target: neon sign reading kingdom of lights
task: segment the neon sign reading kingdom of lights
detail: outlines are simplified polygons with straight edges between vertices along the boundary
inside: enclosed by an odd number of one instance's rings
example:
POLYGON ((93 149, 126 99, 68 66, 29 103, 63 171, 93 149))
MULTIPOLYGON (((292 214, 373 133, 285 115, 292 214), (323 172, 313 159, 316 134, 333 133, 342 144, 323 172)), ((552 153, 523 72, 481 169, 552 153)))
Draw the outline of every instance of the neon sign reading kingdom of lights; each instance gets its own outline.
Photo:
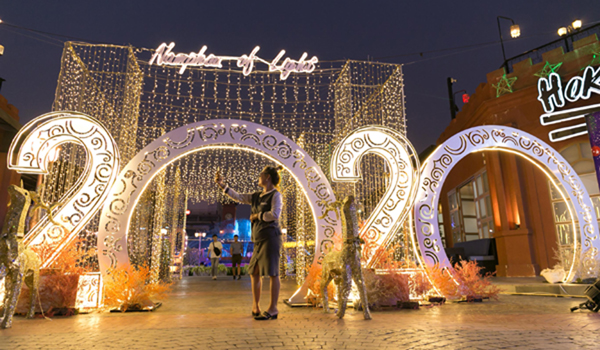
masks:
POLYGON ((290 73, 309 73, 313 72, 318 62, 318 58, 314 56, 307 61, 308 53, 303 53, 299 60, 295 60, 288 57, 283 59, 286 50, 281 50, 277 56, 270 62, 257 56, 260 47, 256 46, 249 55, 245 54, 239 57, 231 56, 217 56, 211 53, 206 55, 207 46, 203 46, 198 52, 182 53, 172 53, 175 43, 170 44, 162 43, 156 50, 149 62, 149 64, 176 66, 180 66, 179 74, 183 74, 188 67, 205 67, 222 68, 222 61, 237 61, 236 66, 242 69, 243 74, 247 76, 253 71, 255 62, 259 62, 268 65, 269 72, 279 72, 281 81, 287 79, 290 73))

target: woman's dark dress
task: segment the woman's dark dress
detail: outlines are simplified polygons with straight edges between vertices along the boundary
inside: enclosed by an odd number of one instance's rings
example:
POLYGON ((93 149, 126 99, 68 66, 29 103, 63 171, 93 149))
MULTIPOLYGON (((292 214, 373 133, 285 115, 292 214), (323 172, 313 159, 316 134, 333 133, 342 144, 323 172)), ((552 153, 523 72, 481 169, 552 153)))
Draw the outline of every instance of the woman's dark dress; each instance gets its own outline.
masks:
POLYGON ((281 231, 277 220, 268 222, 262 220, 262 214, 271 211, 273 197, 278 190, 274 190, 262 196, 260 191, 252 194, 252 199, 251 208, 253 214, 260 214, 259 219, 252 222, 252 240, 254 243, 254 251, 247 269, 251 275, 258 267, 260 276, 278 276, 280 269, 280 258, 282 243, 281 231))

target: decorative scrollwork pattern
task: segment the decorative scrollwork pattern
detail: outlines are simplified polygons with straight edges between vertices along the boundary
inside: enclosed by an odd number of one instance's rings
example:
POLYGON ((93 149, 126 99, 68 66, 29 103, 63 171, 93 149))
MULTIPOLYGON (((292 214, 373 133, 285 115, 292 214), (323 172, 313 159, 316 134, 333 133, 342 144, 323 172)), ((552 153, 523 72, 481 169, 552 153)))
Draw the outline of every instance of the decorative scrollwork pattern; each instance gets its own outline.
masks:
POLYGON ((336 148, 331 159, 331 176, 334 181, 356 182, 361 178, 360 169, 360 163, 363 156, 370 153, 379 154, 386 162, 389 169, 389 184, 383 196, 361 230, 360 236, 369 242, 363 247, 362 255, 365 266, 370 267, 375 263, 382 250, 399 231, 403 222, 409 213, 416 193, 419 176, 419 163, 417 154, 412 145, 403 135, 393 130, 379 126, 365 126, 354 131, 343 139, 336 148))
POLYGON ((74 143, 82 146, 86 152, 88 161, 82 174, 72 188, 59 201, 59 205, 52 211, 58 225, 54 224, 46 217, 41 220, 29 231, 24 242, 26 246, 34 246, 46 243, 49 250, 49 254, 42 267, 46 267, 54 261, 63 247, 73 240, 103 204, 117 177, 119 170, 119 155, 117 145, 108 130, 94 118, 78 112, 52 112, 35 118, 21 129, 12 141, 9 153, 8 168, 22 173, 47 174, 49 155, 61 145, 67 143, 74 143))
POLYGON ((94 309, 100 307, 102 304, 102 292, 103 286, 102 281, 102 277, 100 273, 87 273, 79 276, 76 299, 76 308, 81 309, 94 309))
POLYGON ((304 191, 316 217, 316 245, 314 263, 318 263, 333 244, 333 235, 341 233, 341 224, 334 213, 326 213, 324 203, 335 201, 333 190, 320 168, 301 148, 288 138, 264 126, 244 121, 227 119, 206 121, 186 125, 171 131, 158 138, 143 149, 131 160, 118 176, 118 185, 113 188, 102 210, 99 227, 98 240, 99 262, 102 273, 106 274, 110 268, 129 264, 127 244, 127 224, 144 189, 162 169, 185 154, 213 147, 230 146, 256 152, 281 164, 292 174, 304 191))
POLYGON ((579 260, 585 265, 592 259, 597 259, 600 246, 597 219, 589 196, 579 177, 567 161, 554 149, 536 137, 514 128, 490 125, 492 126, 480 126, 465 130, 451 137, 433 152, 423 164, 420 183, 414 207, 414 211, 419 248, 426 264, 430 267, 437 263, 451 271, 451 266, 441 242, 438 223, 438 207, 441 189, 448 174, 459 161, 472 152, 487 150, 507 151, 524 157, 547 169, 563 187, 574 208, 574 214, 578 217, 579 230, 580 236, 574 238, 582 243, 583 250, 577 251, 565 280, 570 282, 574 277, 575 256, 579 256, 579 260))

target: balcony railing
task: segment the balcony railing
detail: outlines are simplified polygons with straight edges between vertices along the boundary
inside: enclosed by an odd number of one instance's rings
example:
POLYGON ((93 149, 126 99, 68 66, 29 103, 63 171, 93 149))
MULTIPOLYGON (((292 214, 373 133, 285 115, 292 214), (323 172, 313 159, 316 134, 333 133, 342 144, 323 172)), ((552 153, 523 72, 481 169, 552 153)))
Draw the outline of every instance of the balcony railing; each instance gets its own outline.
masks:
POLYGON ((573 50, 573 42, 584 38, 594 34, 600 35, 600 23, 599 23, 592 26, 578 30, 561 37, 558 39, 508 59, 506 61, 501 67, 508 67, 508 73, 513 72, 513 64, 523 61, 529 58, 531 58, 533 65, 543 61, 542 54, 548 52, 562 46, 564 52, 569 52, 573 50))

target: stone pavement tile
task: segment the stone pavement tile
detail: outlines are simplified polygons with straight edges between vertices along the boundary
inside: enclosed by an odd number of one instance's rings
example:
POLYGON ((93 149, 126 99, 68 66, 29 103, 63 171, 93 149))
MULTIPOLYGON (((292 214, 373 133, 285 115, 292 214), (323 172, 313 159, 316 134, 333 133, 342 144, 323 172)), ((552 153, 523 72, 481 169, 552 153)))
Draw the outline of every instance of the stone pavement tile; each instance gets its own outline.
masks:
MULTIPOLYGON (((234 284, 223 281, 214 284, 200 278, 192 278, 178 283, 170 299, 165 301, 164 306, 152 313, 98 313, 66 318, 56 318, 52 321, 15 319, 14 329, 0 330, 0 349, 54 349, 58 343, 64 349, 252 349, 260 348, 313 349, 440 349, 475 348, 489 349, 506 348, 549 349, 598 348, 597 339, 590 339, 600 327, 600 315, 589 313, 569 313, 569 307, 579 301, 554 298, 501 296, 499 301, 476 304, 447 304, 442 306, 417 310, 373 311, 373 321, 363 321, 361 313, 348 310, 347 317, 341 320, 314 308, 289 308, 280 303, 280 319, 257 323, 248 314, 251 297, 248 284, 234 284)), ((283 283, 283 294, 291 294, 296 286, 283 283)))

